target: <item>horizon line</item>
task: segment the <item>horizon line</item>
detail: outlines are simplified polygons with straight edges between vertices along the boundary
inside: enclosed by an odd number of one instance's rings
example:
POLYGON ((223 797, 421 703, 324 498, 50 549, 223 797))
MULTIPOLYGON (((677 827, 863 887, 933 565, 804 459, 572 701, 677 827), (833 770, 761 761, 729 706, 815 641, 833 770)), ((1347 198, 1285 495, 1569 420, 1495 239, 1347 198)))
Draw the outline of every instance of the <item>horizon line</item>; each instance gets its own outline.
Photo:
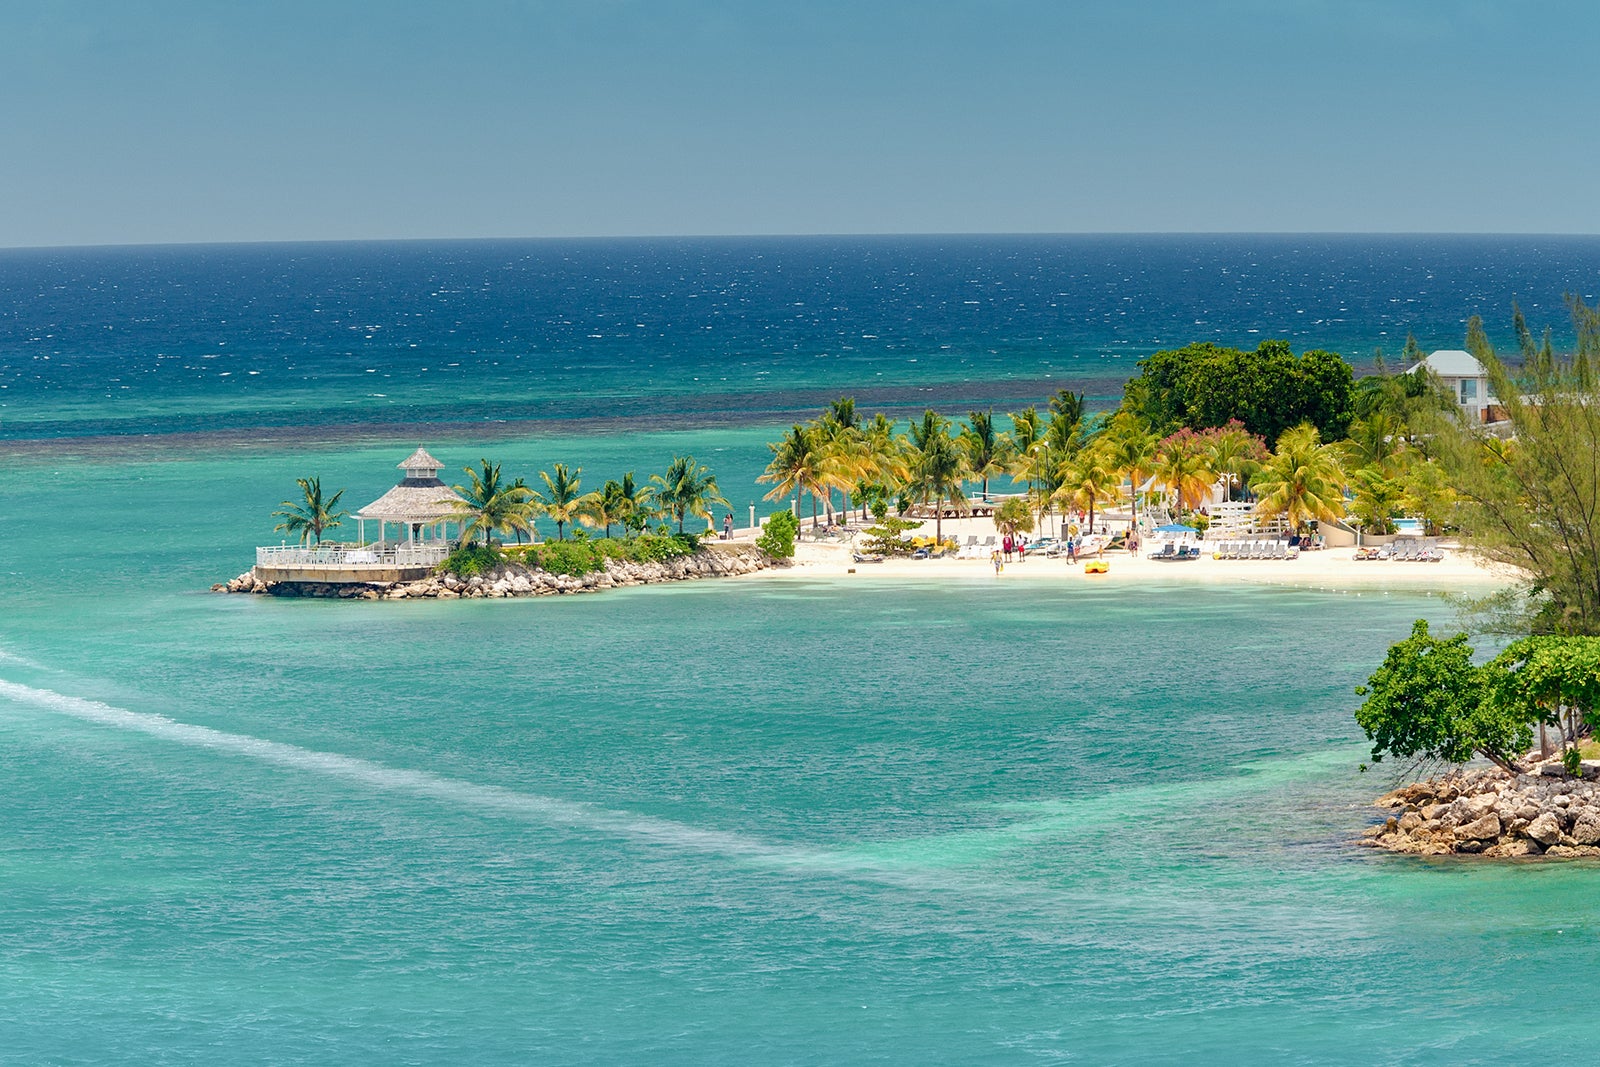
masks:
POLYGON ((870 240, 967 238, 978 239, 1023 238, 1338 238, 1420 238, 1577 239, 1600 237, 1600 233, 1578 232, 1497 231, 1271 230, 1208 231, 1194 230, 972 231, 880 231, 733 233, 670 233, 636 234, 369 237, 238 239, 158 242, 140 241, 71 244, 0 245, 0 253, 14 252, 253 247, 378 244, 564 243, 675 241, 870 240))

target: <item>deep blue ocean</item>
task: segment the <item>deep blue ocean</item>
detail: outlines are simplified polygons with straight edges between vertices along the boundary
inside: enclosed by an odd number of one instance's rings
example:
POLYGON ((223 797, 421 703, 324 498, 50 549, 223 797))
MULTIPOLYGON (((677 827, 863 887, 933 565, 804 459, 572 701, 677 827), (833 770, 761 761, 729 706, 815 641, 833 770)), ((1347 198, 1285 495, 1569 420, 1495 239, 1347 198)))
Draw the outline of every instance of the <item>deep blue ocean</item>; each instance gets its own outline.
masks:
POLYGON ((778 429, 846 391, 870 411, 1020 405, 1067 386, 1110 402, 1142 354, 1199 338, 1246 346, 1273 336, 1366 361, 1375 347, 1457 347, 1474 312, 1508 345, 1510 300, 1568 340, 1562 293, 1600 289, 1600 239, 1471 237, 924 238, 423 243, 0 252, 0 847, 0 1062, 68 1064, 439 1064, 1588 1063, 1563 1014, 1600 996, 1600 867, 1425 861, 1351 847, 1400 769, 1362 770, 1353 691, 1418 615, 1450 625, 1452 605, 1423 592, 1162 583, 1057 583, 1045 562, 943 582, 769 576, 533 600, 375 603, 219 596, 207 588, 246 569, 296 478, 315 472, 357 507, 395 482, 395 464, 421 442, 455 470, 488 455, 528 478, 557 460, 583 466, 585 486, 689 452, 712 466, 741 520, 778 429))
POLYGON ((1269 337, 1339 352, 1364 372, 1378 348, 1396 360, 1409 331, 1428 349, 1461 346, 1468 315, 1480 314, 1496 340, 1510 345, 1511 300, 1518 299, 1535 331, 1551 325, 1558 345, 1572 334, 1562 295, 1600 290, 1600 237, 1045 236, 425 242, 0 251, 0 439, 263 429, 386 427, 414 424, 533 424, 517 431, 769 422, 814 409, 846 390, 867 406, 898 411, 1029 402, 1066 386, 1109 404, 1143 355, 1199 339, 1249 348, 1269 337))

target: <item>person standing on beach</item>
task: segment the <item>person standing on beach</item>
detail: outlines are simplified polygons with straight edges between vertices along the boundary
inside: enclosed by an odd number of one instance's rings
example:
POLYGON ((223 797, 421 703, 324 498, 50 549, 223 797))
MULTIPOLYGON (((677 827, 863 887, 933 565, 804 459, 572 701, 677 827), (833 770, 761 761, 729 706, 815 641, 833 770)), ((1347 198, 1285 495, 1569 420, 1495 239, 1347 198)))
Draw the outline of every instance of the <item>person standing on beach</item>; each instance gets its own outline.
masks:
POLYGON ((732 536, 732 530, 733 518, 731 512, 725 515, 723 538, 725 540, 731 540, 732 536))
POLYGON ((1001 572, 1003 568, 1002 553, 998 548, 991 552, 991 560, 997 577, 1001 572))

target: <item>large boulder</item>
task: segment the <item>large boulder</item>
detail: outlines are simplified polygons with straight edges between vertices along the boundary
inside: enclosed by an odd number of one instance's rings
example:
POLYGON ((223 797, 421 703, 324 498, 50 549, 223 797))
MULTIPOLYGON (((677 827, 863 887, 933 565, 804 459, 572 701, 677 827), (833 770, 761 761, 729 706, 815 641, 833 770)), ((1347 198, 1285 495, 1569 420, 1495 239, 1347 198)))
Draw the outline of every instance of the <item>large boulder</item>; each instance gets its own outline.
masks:
POLYGON ((1561 835, 1561 824, 1553 814, 1547 812, 1541 814, 1530 823, 1524 831, 1527 837, 1545 846, 1552 846, 1559 842, 1561 835))
POLYGON ((1572 838, 1580 845, 1591 845, 1600 844, 1600 813, 1592 809, 1586 808, 1577 817, 1574 822, 1571 833, 1572 838))
POLYGON ((1455 831, 1457 839, 1464 842, 1471 841, 1486 841, 1498 838, 1502 831, 1500 820, 1497 814, 1491 812, 1471 822, 1458 826, 1455 831))

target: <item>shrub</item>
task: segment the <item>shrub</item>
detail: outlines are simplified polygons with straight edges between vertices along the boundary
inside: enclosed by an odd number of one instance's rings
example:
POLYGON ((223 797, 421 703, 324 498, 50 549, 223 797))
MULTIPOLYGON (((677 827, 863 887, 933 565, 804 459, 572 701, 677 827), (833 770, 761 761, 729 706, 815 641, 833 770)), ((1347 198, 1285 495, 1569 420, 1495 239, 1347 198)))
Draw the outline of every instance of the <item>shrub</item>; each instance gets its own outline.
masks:
POLYGON ((922 525, 920 521, 900 519, 891 517, 864 531, 865 537, 862 548, 868 553, 885 555, 906 554, 911 552, 915 546, 913 540, 905 536, 906 531, 922 525))
POLYGON ((698 539, 692 535, 663 535, 643 534, 636 538, 625 540, 605 538, 548 542, 506 551, 507 556, 552 574, 581 576, 603 570, 607 559, 639 563, 657 563, 693 553, 698 548, 698 539))
POLYGON ((798 521, 789 510, 781 510, 767 517, 762 530, 756 541, 757 547, 768 555, 775 559, 789 559, 795 555, 795 541, 798 531, 798 521))
POLYGON ((604 559, 591 542, 579 541, 557 541, 544 543, 529 550, 526 557, 530 563, 551 574, 575 576, 580 576, 601 570, 604 566, 604 559))
POLYGON ((501 563, 504 557, 499 549, 475 543, 458 547, 439 565, 438 571, 452 573, 461 578, 468 578, 488 572, 501 563))

